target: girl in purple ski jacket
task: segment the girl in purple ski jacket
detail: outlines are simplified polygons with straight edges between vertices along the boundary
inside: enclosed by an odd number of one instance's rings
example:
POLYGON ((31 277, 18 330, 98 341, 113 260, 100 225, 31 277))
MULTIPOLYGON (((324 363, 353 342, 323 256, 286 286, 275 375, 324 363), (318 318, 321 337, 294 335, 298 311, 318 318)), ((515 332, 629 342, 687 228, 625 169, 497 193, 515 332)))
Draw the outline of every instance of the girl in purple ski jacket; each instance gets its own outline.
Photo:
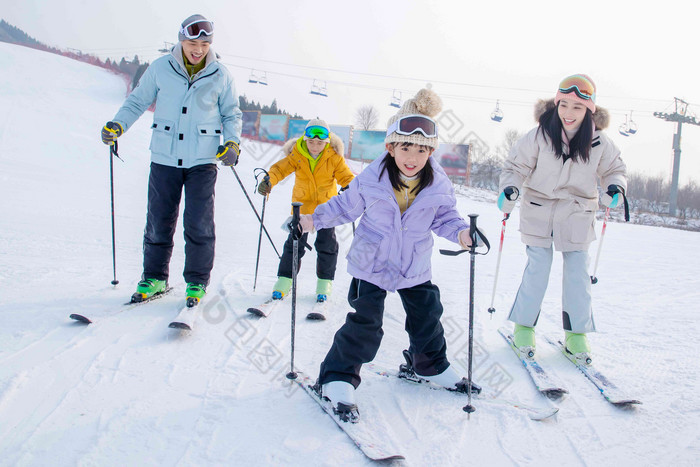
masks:
POLYGON ((432 232, 468 248, 471 244, 468 224, 457 211, 453 187, 442 168, 429 157, 438 146, 437 126, 433 118, 441 109, 441 99, 430 89, 422 89, 414 98, 406 101, 400 111, 389 120, 386 139, 386 151, 351 182, 347 190, 318 207, 312 215, 301 216, 301 224, 304 231, 327 228, 351 222, 362 216, 347 257, 348 271, 353 277, 347 299, 355 311, 348 314, 345 323, 335 335, 333 344, 321 365, 320 376, 315 388, 318 393, 329 400, 344 421, 357 421, 359 417, 354 393, 360 382, 360 367, 373 360, 379 348, 382 336, 382 322, 386 293, 396 291, 400 295, 406 314, 406 327, 411 345, 405 355, 408 364, 419 375, 439 385, 452 389, 465 391, 468 383, 448 362, 443 328, 440 321, 443 309, 440 300, 438 287, 431 283, 432 232))

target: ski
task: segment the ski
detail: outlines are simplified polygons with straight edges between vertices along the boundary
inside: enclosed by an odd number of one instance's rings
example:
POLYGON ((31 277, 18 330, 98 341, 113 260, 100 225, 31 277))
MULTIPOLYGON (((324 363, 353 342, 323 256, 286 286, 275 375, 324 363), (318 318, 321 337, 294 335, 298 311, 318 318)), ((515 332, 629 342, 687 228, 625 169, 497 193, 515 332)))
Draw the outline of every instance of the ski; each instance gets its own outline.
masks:
POLYGON ((268 317, 272 312, 283 300, 283 298, 278 300, 272 299, 274 298, 270 298, 264 302, 256 307, 251 307, 247 309, 247 312, 259 317, 268 317))
POLYGON ((558 340, 556 341, 545 335, 546 340, 552 345, 556 347, 593 383, 607 401, 616 406, 624 407, 632 405, 643 404, 639 400, 629 397, 611 381, 599 371, 591 364, 579 362, 572 353, 568 351, 563 343, 558 340))
POLYGON ((369 459, 376 461, 399 460, 406 459, 402 455, 396 454, 388 439, 383 439, 372 432, 371 427, 367 424, 360 421, 356 423, 342 421, 340 417, 335 413, 332 404, 328 400, 321 398, 314 388, 315 381, 308 376, 297 370, 298 376, 294 381, 297 384, 333 419, 338 426, 369 459))
POLYGON ((91 317, 87 314, 75 313, 69 315, 69 318, 85 324, 92 324, 98 319, 104 319, 132 309, 139 306, 161 298, 163 297, 172 291, 172 287, 168 287, 164 292, 158 293, 150 297, 139 302, 126 302, 120 309, 91 317))
POLYGON ((551 399, 557 399, 568 393, 568 390, 551 374, 546 371, 534 357, 529 357, 522 354, 515 345, 512 334, 505 328, 500 328, 499 332, 503 337, 520 360, 528 373, 539 392, 551 399))
POLYGON ((317 300, 314 304, 312 309, 310 313, 308 313, 306 319, 314 321, 321 321, 326 320, 326 315, 329 309, 330 304, 329 304, 328 300, 320 300, 322 301, 317 300))
POLYGON ((180 311, 173 321, 169 323, 168 327, 171 328, 191 331, 193 328, 197 317, 199 300, 191 300, 188 298, 185 306, 180 311))
MULTIPOLYGON (((508 408, 525 411, 531 420, 539 421, 547 419, 557 414, 560 408, 556 407, 536 407, 499 398, 494 395, 488 394, 481 392, 477 394, 472 390, 473 396, 479 401, 488 405, 501 406, 508 408)), ((399 371, 389 370, 381 367, 373 363, 369 363, 363 366, 363 367, 381 376, 390 377, 395 377, 409 383, 423 386, 427 388, 457 394, 461 396, 466 396, 466 394, 455 391, 433 384, 417 375, 412 369, 406 367, 406 365, 401 365, 399 371)))

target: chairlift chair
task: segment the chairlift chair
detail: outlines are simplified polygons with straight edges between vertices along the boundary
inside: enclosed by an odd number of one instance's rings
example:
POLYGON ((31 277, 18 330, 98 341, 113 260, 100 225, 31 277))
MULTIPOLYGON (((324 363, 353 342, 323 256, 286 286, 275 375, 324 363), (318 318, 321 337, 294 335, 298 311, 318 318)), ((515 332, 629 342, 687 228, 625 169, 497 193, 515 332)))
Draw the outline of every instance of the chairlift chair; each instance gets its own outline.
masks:
POLYGON ((630 111, 630 115, 628 125, 627 123, 628 130, 627 130, 630 135, 634 135, 638 131, 638 127, 636 123, 632 120, 632 111, 630 111))
POLYGON ((618 129, 619 133, 624 136, 630 136, 629 127, 628 129, 627 123, 624 123, 620 125, 618 129))
POLYGON ((314 78, 314 80, 311 87, 310 94, 325 97, 327 97, 327 90, 326 83, 325 81, 315 80, 314 78), (323 83, 322 85, 319 83, 323 83))
POLYGON ((250 71, 252 72, 251 73, 248 82, 253 84, 258 83, 258 79, 254 69, 250 71))
POLYGON ((402 98, 401 93, 400 91, 394 90, 392 96, 391 101, 389 105, 393 107, 400 108, 401 106, 401 102, 402 98))
POLYGON ((497 100, 496 108, 494 110, 491 114, 490 119, 496 122, 501 122, 503 119, 503 112, 500 110, 499 105, 499 101, 497 100))
POLYGON ((267 72, 263 71, 258 78, 258 82, 259 84, 267 86, 268 85, 266 73, 267 72))

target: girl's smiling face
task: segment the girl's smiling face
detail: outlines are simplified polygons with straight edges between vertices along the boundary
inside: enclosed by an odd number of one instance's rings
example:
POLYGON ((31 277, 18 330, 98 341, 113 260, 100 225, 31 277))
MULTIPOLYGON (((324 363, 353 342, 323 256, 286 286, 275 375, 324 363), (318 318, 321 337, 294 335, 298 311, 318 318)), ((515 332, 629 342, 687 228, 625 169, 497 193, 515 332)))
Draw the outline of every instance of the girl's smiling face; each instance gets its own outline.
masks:
POLYGON ((426 164, 433 150, 422 146, 414 144, 408 145, 404 145, 401 143, 387 143, 386 148, 389 153, 395 160, 395 162, 402 174, 408 177, 412 177, 418 174, 426 164))
POLYGON ((574 100, 560 99, 558 106, 558 115, 562 123, 564 129, 570 131, 577 130, 581 125, 586 114, 587 108, 580 102, 574 100))

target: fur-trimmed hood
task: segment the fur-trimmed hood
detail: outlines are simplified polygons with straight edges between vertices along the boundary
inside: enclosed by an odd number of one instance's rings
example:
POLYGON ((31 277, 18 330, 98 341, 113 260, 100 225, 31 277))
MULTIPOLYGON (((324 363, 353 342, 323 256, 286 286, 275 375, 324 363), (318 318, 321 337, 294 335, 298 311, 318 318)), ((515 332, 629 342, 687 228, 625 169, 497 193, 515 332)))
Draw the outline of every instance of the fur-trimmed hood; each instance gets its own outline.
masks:
MULTIPOLYGON (((604 130, 609 127, 610 119, 610 115, 607 109, 596 105, 596 111, 593 115, 593 120, 597 131, 598 130, 604 130)), ((554 99, 540 99, 535 103, 534 116, 536 121, 539 121, 540 116, 548 110, 553 109, 555 106, 554 99)))
MULTIPOLYGON (((335 134, 331 132, 330 135, 330 145, 333 150, 339 155, 344 157, 345 152, 344 149, 344 144, 341 138, 335 134)), ((283 154, 286 156, 292 153, 295 145, 299 138, 289 139, 283 146, 282 149, 283 154)))

